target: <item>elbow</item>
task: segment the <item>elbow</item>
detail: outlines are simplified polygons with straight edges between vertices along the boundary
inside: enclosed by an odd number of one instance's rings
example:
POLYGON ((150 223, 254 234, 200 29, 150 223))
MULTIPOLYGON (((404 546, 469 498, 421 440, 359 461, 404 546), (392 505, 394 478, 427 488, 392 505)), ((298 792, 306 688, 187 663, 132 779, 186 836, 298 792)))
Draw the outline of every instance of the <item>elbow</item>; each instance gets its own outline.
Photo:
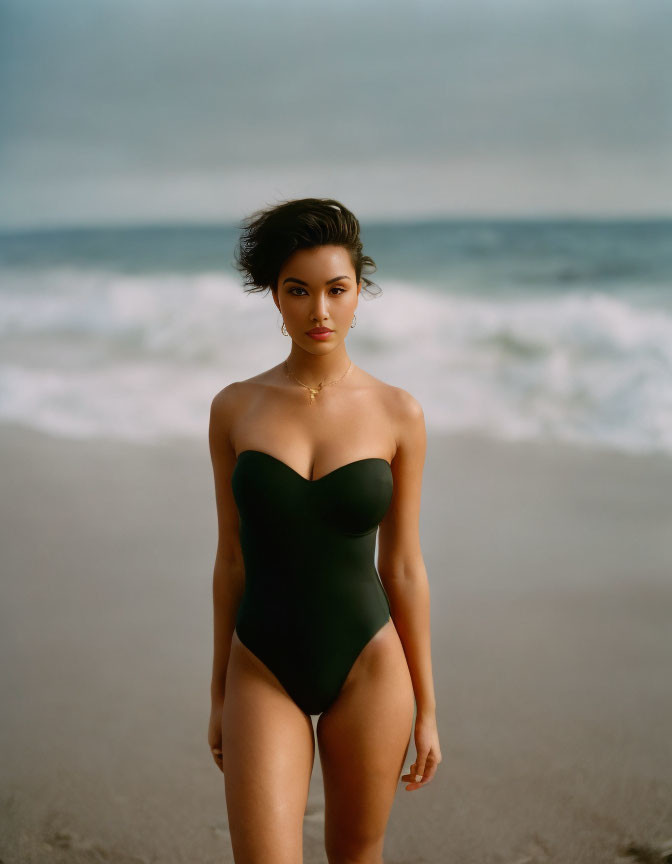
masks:
POLYGON ((419 555, 409 559, 398 560, 390 564, 379 564, 379 573, 383 584, 399 585, 416 584, 427 581, 427 574, 422 555, 419 555))
POLYGON ((216 602, 239 601, 244 591, 245 575, 242 559, 236 556, 226 558, 218 555, 213 572, 213 598, 216 602))
POLYGON ((218 573, 223 573, 236 572, 244 570, 244 566, 241 546, 239 542, 225 542, 220 539, 217 546, 214 569, 216 578, 218 573))

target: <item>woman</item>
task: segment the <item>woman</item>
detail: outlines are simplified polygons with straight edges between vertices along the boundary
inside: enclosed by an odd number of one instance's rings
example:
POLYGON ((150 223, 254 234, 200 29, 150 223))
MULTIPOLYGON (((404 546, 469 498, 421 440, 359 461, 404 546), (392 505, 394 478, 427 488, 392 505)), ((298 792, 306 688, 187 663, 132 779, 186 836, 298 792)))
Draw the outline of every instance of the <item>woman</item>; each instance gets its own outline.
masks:
POLYGON ((214 654, 208 739, 215 762, 223 772, 232 847, 236 864, 282 864, 301 861, 303 822, 315 752, 311 714, 319 714, 316 730, 325 788, 325 840, 328 862, 381 862, 385 829, 409 744, 416 701, 415 761, 401 779, 411 791, 430 783, 441 760, 431 666, 429 588, 419 541, 419 516, 426 437, 422 408, 408 392, 378 380, 350 362, 345 343, 363 285, 375 285, 361 271, 376 264, 362 253, 358 219, 336 200, 310 198, 290 201, 256 213, 247 221, 235 261, 251 291, 270 290, 292 343, 287 359, 269 370, 224 388, 212 400, 209 437, 215 484, 219 537, 213 580, 214 654), (379 543, 377 572, 373 562, 377 530, 379 543))

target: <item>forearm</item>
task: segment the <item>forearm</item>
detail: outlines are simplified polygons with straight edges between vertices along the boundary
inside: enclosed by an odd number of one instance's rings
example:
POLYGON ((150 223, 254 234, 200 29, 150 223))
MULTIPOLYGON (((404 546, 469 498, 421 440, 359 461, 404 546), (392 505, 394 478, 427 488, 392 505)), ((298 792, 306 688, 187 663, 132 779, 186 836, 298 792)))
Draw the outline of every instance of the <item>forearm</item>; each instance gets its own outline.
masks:
POLYGON ((431 657, 430 608, 430 597, 429 584, 423 564, 411 575, 385 580, 384 586, 390 602, 391 614, 405 653, 413 685, 418 716, 435 714, 436 706, 431 657))
POLYGON ((229 659, 233 632, 237 613, 244 587, 244 573, 240 563, 226 564, 218 561, 215 565, 213 577, 213 609, 214 637, 211 694, 213 699, 224 698, 226 673, 229 659))

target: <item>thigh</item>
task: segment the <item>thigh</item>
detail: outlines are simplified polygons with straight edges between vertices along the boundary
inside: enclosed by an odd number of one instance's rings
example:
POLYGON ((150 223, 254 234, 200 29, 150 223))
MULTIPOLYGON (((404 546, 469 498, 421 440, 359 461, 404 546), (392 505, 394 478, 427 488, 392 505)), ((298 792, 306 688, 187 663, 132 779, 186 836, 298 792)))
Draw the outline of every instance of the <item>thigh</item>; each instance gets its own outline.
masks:
POLYGON ((311 720, 289 697, 273 674, 239 639, 234 631, 227 670, 222 721, 222 749, 227 811, 235 864, 298 864, 302 857, 302 828, 314 758, 315 746, 311 720))
POLYGON ((318 719, 317 737, 325 787, 325 840, 330 863, 351 859, 381 861, 384 833, 403 769, 412 730, 414 703, 412 681, 401 642, 391 619, 366 646, 353 666, 337 699, 318 719))

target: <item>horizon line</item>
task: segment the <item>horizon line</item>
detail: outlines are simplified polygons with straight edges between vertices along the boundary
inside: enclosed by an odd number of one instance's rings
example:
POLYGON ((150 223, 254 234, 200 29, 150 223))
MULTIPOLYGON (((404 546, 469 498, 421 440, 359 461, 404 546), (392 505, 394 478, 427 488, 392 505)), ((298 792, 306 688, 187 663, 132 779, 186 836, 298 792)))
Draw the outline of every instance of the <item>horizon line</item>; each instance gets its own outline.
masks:
MULTIPOLYGON (((562 222, 589 223, 604 222, 612 223, 625 222, 663 222, 672 220, 672 210, 668 213, 653 212, 591 213, 554 213, 549 211, 536 213, 463 213, 456 213, 417 215, 366 218, 358 217, 362 228, 392 225, 416 225, 452 222, 489 222, 493 223, 516 222, 562 222)), ((244 214, 238 221, 228 218, 204 220, 191 219, 104 221, 20 224, 14 225, 0 225, 0 235, 6 236, 22 234, 54 233, 59 232, 171 229, 224 229, 241 230, 240 221, 246 218, 244 214)))

